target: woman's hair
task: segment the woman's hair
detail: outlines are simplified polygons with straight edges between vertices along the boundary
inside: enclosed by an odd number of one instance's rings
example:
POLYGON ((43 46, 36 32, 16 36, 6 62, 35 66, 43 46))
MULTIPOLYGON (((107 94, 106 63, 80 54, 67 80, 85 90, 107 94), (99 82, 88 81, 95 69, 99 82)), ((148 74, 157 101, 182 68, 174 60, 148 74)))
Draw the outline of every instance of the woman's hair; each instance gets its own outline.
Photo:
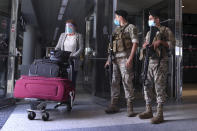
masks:
POLYGON ((67 23, 72 23, 70 24, 74 25, 75 28, 77 28, 77 25, 74 20, 70 19, 65 22, 67 23))

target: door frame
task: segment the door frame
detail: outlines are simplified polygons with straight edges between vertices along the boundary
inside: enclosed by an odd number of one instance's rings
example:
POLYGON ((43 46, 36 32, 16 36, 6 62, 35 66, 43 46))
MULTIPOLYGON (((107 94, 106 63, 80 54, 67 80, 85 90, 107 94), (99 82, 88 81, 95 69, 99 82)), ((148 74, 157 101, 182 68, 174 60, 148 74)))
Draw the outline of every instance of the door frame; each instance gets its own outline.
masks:
POLYGON ((182 62, 183 58, 182 47, 183 46, 182 39, 182 0, 175 0, 175 37, 176 41, 175 52, 175 97, 177 101, 178 101, 182 99, 182 93, 183 83, 182 79, 183 73, 183 66, 182 62))

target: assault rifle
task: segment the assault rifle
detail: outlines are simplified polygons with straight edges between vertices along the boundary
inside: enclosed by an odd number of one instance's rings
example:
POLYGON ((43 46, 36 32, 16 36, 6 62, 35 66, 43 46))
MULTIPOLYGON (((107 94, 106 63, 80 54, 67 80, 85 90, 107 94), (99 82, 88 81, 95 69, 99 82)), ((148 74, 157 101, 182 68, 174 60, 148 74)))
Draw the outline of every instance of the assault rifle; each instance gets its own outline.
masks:
POLYGON ((109 68, 108 66, 109 73, 110 87, 112 82, 113 68, 113 63, 112 63, 114 59, 113 46, 113 35, 109 35, 109 41, 110 39, 109 48, 109 60, 108 58, 109 62, 109 68))
POLYGON ((150 32, 148 44, 147 44, 145 49, 146 53, 144 63, 144 67, 142 77, 143 83, 144 85, 147 78, 147 75, 149 63, 149 57, 152 56, 153 52, 154 54, 154 49, 153 48, 155 47, 151 46, 155 36, 156 36, 157 31, 158 31, 160 30, 156 27, 150 27, 150 32))

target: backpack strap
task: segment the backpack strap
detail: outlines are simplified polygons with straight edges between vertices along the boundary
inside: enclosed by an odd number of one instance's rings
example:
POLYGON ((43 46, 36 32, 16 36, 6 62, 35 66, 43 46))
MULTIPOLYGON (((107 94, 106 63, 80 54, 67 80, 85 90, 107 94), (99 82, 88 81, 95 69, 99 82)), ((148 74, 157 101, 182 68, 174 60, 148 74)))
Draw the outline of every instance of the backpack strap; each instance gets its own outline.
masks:
MULTIPOLYGON (((121 36, 123 34, 125 30, 129 25, 129 22, 121 31, 121 36)), ((123 43, 124 51, 126 49, 126 45, 124 40, 123 39, 123 43)))

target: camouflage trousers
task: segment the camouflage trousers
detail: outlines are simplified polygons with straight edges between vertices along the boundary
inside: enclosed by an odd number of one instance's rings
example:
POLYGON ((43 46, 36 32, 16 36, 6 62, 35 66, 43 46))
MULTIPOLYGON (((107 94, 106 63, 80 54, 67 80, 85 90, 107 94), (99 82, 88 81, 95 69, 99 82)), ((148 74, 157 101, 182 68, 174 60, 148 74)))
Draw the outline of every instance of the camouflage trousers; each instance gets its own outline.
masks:
POLYGON ((164 103, 166 99, 166 94, 167 80, 168 66, 168 62, 164 61, 161 61, 160 64, 159 68, 157 68, 158 66, 158 61, 154 61, 150 60, 148 70, 147 76, 147 80, 145 81, 144 90, 144 95, 146 103, 147 104, 151 104, 152 100, 155 95, 156 94, 157 103, 164 103), (154 93, 155 91, 155 94, 154 93))
POLYGON ((126 66, 127 59, 126 57, 122 57, 120 58, 116 58, 114 62, 113 63, 113 71, 112 80, 111 93, 111 97, 114 98, 118 98, 119 100, 120 94, 120 83, 122 79, 122 83, 124 88, 125 94, 125 98, 132 102, 132 101, 134 98, 134 93, 133 82, 132 82, 134 75, 132 68, 132 67, 128 69, 126 66))

